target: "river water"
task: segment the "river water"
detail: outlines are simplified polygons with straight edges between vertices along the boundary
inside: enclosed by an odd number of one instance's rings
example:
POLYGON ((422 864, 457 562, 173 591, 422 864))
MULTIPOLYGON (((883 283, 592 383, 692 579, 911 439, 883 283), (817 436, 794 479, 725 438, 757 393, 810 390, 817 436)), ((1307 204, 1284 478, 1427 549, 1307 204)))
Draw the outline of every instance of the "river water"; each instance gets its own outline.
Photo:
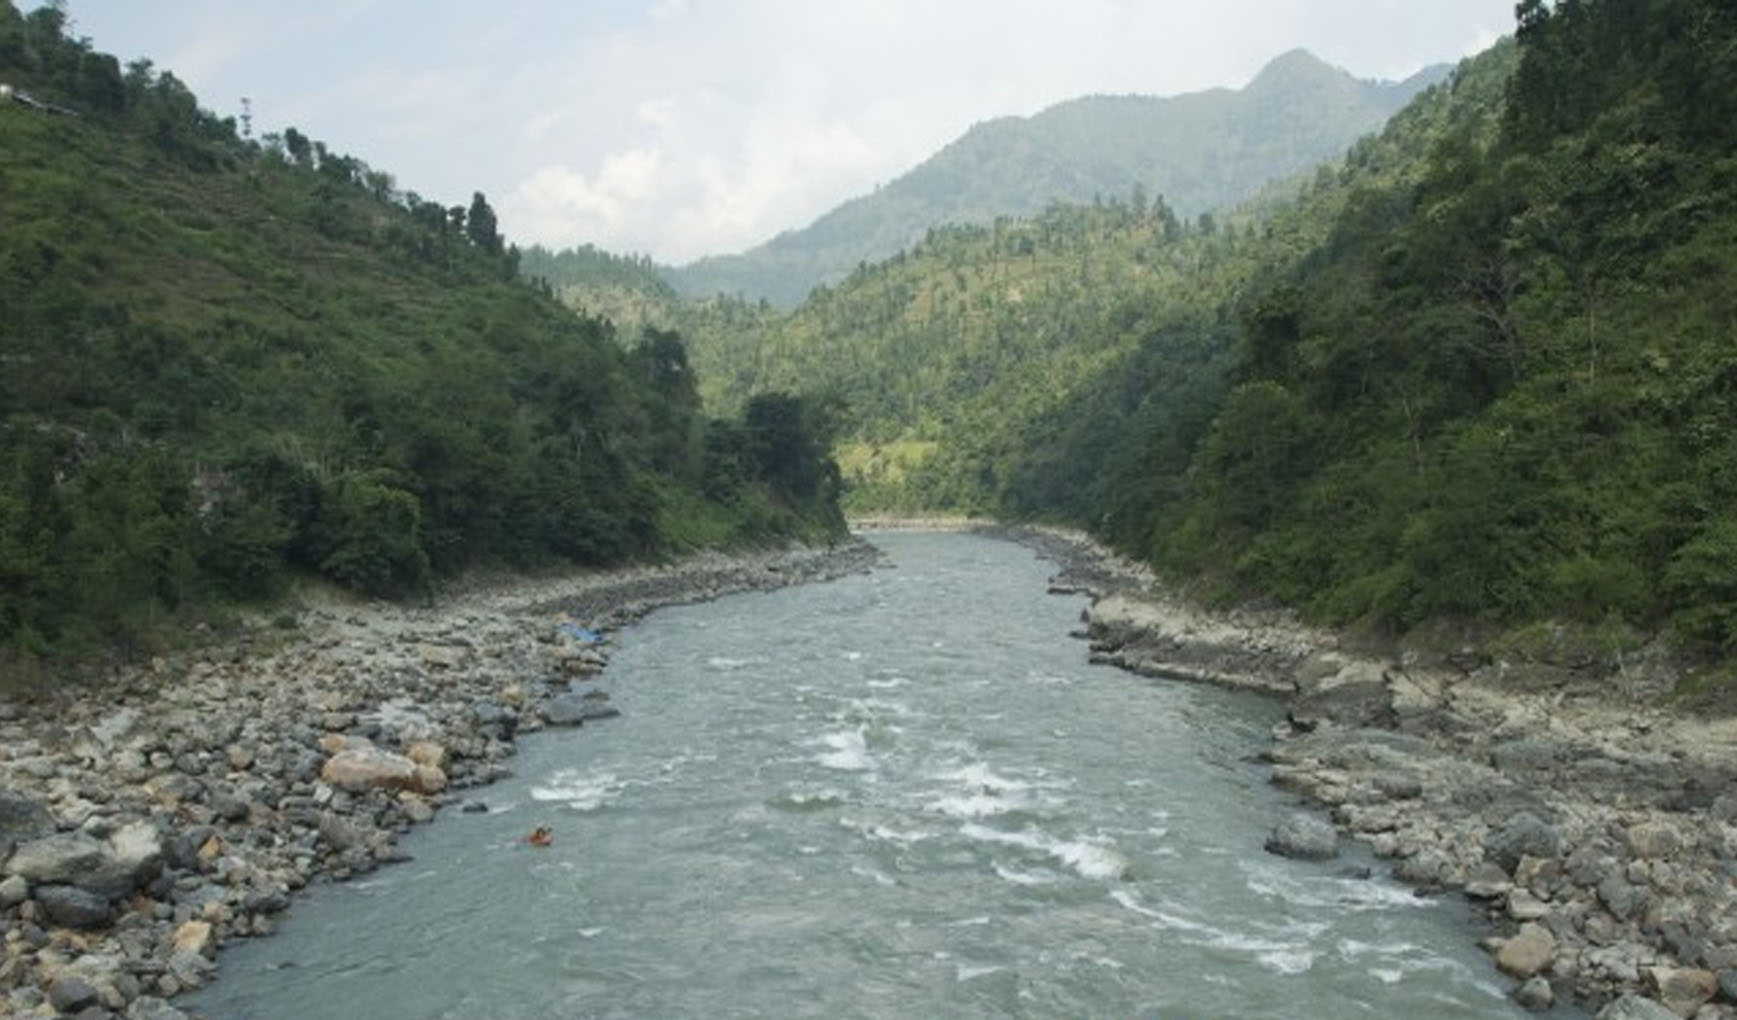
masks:
POLYGON ((1420 899, 1392 881, 1348 875, 1365 858, 1306 864, 1265 854, 1263 836, 1291 805, 1248 757, 1263 746, 1280 707, 1258 697, 1147 679, 1087 664, 1084 643, 1068 639, 1084 600, 1044 594, 1050 567, 1019 546, 966 536, 876 535, 893 567, 832 583, 664 610, 622 635, 606 679, 623 719, 523 739, 513 779, 475 792, 488 814, 446 813, 404 840, 415 860, 299 900, 278 935, 227 949, 221 979, 191 1003, 212 1018, 909 1017, 1519 1017, 1501 978, 1468 936, 1462 902, 1420 899), (518 840, 539 823, 554 829, 554 846, 534 850, 518 840))

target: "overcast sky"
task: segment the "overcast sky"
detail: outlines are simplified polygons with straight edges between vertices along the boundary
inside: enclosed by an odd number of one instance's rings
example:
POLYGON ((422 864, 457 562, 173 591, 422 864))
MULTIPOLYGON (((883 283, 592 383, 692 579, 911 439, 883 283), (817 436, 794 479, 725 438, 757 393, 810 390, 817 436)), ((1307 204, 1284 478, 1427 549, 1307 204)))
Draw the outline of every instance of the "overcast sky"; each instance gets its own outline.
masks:
POLYGON ((399 186, 451 205, 485 191, 509 240, 562 247, 586 243, 674 262, 750 247, 900 175, 982 119, 1031 112, 1088 93, 1174 94, 1218 86, 1241 87, 1272 57, 1299 46, 1362 77, 1394 78, 1483 49, 1512 28, 1513 0, 495 0, 67 0, 73 33, 126 61, 144 55, 183 79, 210 110, 235 116, 250 97, 256 135, 290 126, 396 176, 399 186))

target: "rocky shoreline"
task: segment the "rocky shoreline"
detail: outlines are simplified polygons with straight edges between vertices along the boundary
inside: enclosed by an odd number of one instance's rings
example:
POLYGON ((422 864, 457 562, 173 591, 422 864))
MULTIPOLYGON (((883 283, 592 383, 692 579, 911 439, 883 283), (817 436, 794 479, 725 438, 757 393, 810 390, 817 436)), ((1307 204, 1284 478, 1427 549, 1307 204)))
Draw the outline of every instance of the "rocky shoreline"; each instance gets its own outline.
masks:
POLYGON ((517 735, 550 726, 578 726, 616 714, 599 682, 612 632, 660 606, 837 577, 869 569, 879 554, 862 542, 825 549, 796 549, 735 556, 706 554, 666 567, 491 584, 474 581, 424 607, 329 600, 249 632, 238 642, 155 662, 95 687, 0 699, 0 1016, 75 1016, 88 1020, 187 1020, 172 999, 215 978, 218 950, 230 940, 267 935, 301 889, 362 874, 403 857, 395 839, 440 811, 472 808, 463 791, 507 776, 517 735))
MULTIPOLYGON (((878 558, 871 546, 694 558, 672 567, 466 587, 424 607, 326 601, 232 643, 149 665, 101 687, 0 702, 0 1015, 185 1020, 173 997, 212 980, 223 943, 268 934, 300 889, 369 872, 401 857, 396 836, 468 802, 463 791, 507 775, 516 735, 549 726, 585 724, 614 713, 599 682, 612 632, 658 606, 834 577, 867 569, 878 558)), ((1258 690, 1287 699, 1289 711, 1268 755, 1273 781, 1327 814, 1280 820, 1268 848, 1303 855, 1331 854, 1340 836, 1364 841, 1419 891, 1463 895, 1490 933, 1485 945, 1528 1007, 1568 997, 1608 1020, 1737 1019, 1737 723, 1668 713, 1657 706, 1672 677, 1661 659, 1630 663, 1614 678, 1592 670, 1507 663, 1467 648, 1450 655, 1375 654, 1276 612, 1209 613, 1165 593, 1150 574, 1077 536, 1053 530, 977 528, 1030 546, 1060 566, 1051 588, 1093 596, 1083 632, 1096 660, 1150 676, 1258 690)))
POLYGON ((1467 646, 1446 654, 1402 650, 1378 655, 1277 612, 1209 613, 1165 593, 1149 574, 1108 554, 1081 536, 1038 529, 993 529, 989 532, 1030 545, 1062 566, 1051 587, 1093 596, 1084 631, 1096 660, 1149 676, 1263 691, 1287 699, 1289 710, 1269 753, 1273 781, 1329 815, 1337 830, 1284 820, 1268 848, 1303 855, 1331 854, 1338 835, 1364 842, 1419 891, 1463 895, 1489 934, 1483 941, 1524 1006, 1544 1010, 1562 996, 1597 1012, 1598 1020, 1729 1020, 1737 1015, 1737 720, 1697 717, 1660 708, 1675 679, 1662 654, 1605 668, 1593 661, 1509 662, 1467 646))

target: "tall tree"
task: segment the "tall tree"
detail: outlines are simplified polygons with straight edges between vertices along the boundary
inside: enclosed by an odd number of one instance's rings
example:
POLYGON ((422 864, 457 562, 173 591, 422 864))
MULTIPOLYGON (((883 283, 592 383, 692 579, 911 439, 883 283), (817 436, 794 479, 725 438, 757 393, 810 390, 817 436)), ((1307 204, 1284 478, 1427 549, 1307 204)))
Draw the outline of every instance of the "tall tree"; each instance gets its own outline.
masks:
POLYGON ((488 253, 498 255, 503 251, 503 242, 498 232, 496 216, 482 192, 474 192, 465 223, 466 234, 475 245, 488 253))

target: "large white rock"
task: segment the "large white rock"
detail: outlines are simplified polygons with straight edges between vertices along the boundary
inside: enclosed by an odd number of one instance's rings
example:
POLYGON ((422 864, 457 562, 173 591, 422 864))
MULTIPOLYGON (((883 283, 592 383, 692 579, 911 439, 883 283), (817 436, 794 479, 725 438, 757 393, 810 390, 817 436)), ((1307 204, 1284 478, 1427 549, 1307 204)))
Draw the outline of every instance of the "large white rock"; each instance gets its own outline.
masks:
POLYGON ((409 758, 370 745, 365 747, 348 747, 332 755, 322 768, 321 777, 327 784, 355 792, 376 788, 399 790, 413 788, 416 784, 416 764, 409 758))
POLYGON ((172 942, 174 955, 190 954, 208 957, 214 955, 216 948, 211 924, 203 920, 189 920, 178 926, 173 935, 172 942))
POLYGON ((153 823, 142 820, 124 826, 109 837, 110 853, 119 865, 140 885, 147 884, 161 872, 165 859, 165 851, 161 835, 153 823))
POLYGON ((1549 968, 1554 961, 1557 945, 1554 935, 1544 926, 1532 922, 1522 926, 1519 934, 1505 942, 1498 952, 1496 962, 1499 969, 1512 976, 1523 979, 1531 977, 1549 968))
POLYGON ((441 792, 447 786, 447 778, 440 768, 416 763, 412 758, 369 745, 364 747, 350 747, 333 754, 322 768, 321 777, 328 784, 354 792, 361 792, 369 789, 406 790, 425 794, 441 792))

